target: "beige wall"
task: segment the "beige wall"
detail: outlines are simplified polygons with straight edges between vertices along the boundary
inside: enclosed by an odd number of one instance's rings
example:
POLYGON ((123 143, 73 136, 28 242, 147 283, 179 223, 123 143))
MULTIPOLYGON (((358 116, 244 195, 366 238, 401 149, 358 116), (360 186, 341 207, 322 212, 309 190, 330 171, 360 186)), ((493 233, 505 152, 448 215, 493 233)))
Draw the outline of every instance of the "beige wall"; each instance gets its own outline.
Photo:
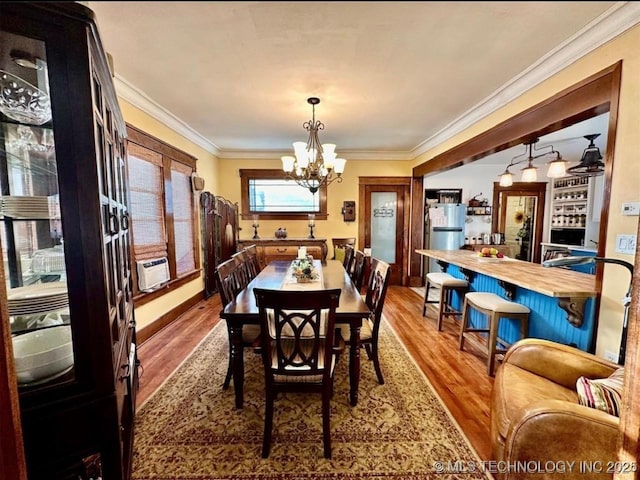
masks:
MULTIPOLYGON (((218 169, 218 161, 216 157, 166 126, 120 98, 119 101, 123 116, 126 122, 147 133, 197 158, 197 174, 205 179, 205 191, 215 192, 217 188, 218 175, 215 173, 218 169)), ((158 299, 136 308, 135 312, 138 329, 146 327, 165 313, 203 290, 203 278, 198 278, 168 294, 164 295, 158 299)), ((199 214, 198 216, 198 232, 199 230, 199 214)))
MULTIPOLYGON (((633 263, 635 256, 615 253, 616 234, 636 234, 638 227, 638 217, 621 216, 621 202, 640 201, 640 158, 637 153, 640 149, 640 47, 640 25, 632 29, 579 60, 540 85, 532 89, 496 112, 415 159, 413 164, 418 165, 481 133, 491 129, 499 123, 554 95, 560 91, 623 59, 619 113, 616 139, 609 221, 607 227, 607 241, 606 256, 623 259, 633 263)), ((621 267, 610 265, 605 268, 596 353, 604 357, 604 351, 618 352, 623 315, 622 299, 628 286, 629 274, 621 267)))
MULTIPOLYGON (((342 203, 346 200, 356 201, 356 212, 359 207, 358 202, 358 177, 363 176, 386 176, 390 177, 405 176, 411 176, 412 163, 408 161, 379 161, 349 160, 346 153, 347 161, 342 183, 333 182, 328 188, 328 219, 317 221, 313 232, 316 238, 351 237, 358 237, 358 218, 353 222, 344 222, 341 215, 342 203)), ((220 189, 218 194, 233 202, 241 202, 239 169, 256 169, 261 168, 281 169, 281 163, 279 159, 272 160, 256 159, 219 159, 219 181, 220 189)), ((258 233, 261 238, 273 238, 277 228, 285 226, 289 237, 308 237, 309 229, 306 221, 296 220, 287 222, 276 220, 260 220, 260 225, 258 233)), ((241 220, 240 225, 242 229, 240 233, 240 238, 249 238, 253 235, 252 220, 241 220)), ((331 245, 329 240, 329 256, 332 256, 331 245)))
MULTIPOLYGON (((640 150, 640 136, 637 129, 640 124, 640 48, 640 27, 635 27, 567 68, 449 140, 426 152, 412 161, 368 161, 348 160, 342 184, 334 183, 328 189, 328 208, 329 218, 325 221, 318 221, 315 233, 317 237, 338 237, 357 236, 357 222, 343 223, 340 213, 343 200, 358 200, 358 176, 411 176, 411 168, 487 130, 589 76, 623 59, 622 81, 609 219, 606 255, 633 261, 633 256, 614 253, 616 234, 637 232, 638 217, 621 216, 621 202, 640 200, 640 161, 636 153, 640 150)), ((238 170, 242 168, 280 168, 280 160, 246 159, 219 159, 125 102, 121 101, 125 121, 199 158, 198 171, 206 180, 206 190, 240 204, 240 181, 238 170)), ((619 267, 610 265, 605 268, 604 286, 600 312, 597 353, 601 355, 607 350, 617 353, 619 343, 623 311, 620 301, 626 291, 628 275, 619 267)), ((148 324, 171 308, 202 289, 201 278, 156 301, 135 310, 141 327, 148 324)), ((278 221, 260 221, 259 235, 264 238, 271 237, 278 227, 286 227, 290 237, 306 237, 309 231, 305 221, 293 221, 288 224, 278 221)), ((253 232, 250 220, 240 220, 241 238, 249 238, 253 232)))

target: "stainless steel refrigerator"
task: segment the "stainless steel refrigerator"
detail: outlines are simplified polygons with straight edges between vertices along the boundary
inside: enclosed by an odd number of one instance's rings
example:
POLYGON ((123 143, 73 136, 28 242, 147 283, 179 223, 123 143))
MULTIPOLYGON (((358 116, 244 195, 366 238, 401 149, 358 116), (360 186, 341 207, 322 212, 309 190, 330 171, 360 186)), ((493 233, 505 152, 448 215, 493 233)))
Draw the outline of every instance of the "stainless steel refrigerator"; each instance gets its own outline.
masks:
MULTIPOLYGON (((466 205, 462 204, 447 204, 438 203, 430 205, 427 215, 427 238, 425 243, 429 249, 436 250, 457 250, 464 245, 466 210, 466 205)), ((434 259, 430 259, 429 264, 429 272, 440 272, 441 270, 434 259)))

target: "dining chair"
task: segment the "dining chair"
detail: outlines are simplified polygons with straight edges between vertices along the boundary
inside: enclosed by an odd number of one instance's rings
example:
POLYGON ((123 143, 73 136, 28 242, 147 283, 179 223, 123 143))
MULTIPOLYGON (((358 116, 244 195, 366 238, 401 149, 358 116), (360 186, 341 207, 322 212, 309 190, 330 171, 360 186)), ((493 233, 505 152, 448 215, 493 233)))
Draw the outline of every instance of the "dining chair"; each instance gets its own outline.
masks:
MULTIPOLYGON (((390 277, 391 269, 389 264, 376 258, 372 258, 371 263, 371 273, 369 277, 365 299, 365 303, 370 311, 369 317, 363 320, 360 335, 360 347, 365 348, 368 357, 373 363, 379 384, 385 384, 380 365, 378 350, 378 342, 379 330, 382 317, 383 308, 390 277)), ((341 335, 345 338, 349 338, 350 330, 348 325, 340 325, 341 335)))
POLYGON ((249 253, 244 249, 233 254, 231 258, 236 262, 237 266, 237 278, 241 289, 245 288, 248 284, 254 277, 252 274, 251 259, 249 253))
POLYGON ((249 268, 250 274, 252 279, 256 277, 261 271, 260 265, 258 257, 258 250, 257 245, 253 244, 243 248, 247 253, 249 257, 249 268))
POLYGON ((346 238, 332 238, 333 254, 332 259, 337 260, 343 260, 343 254, 345 251, 345 247, 348 245, 355 248, 356 237, 348 237, 346 238))
POLYGON ((349 271, 351 279, 355 286, 360 291, 362 287, 366 269, 367 265, 367 257, 362 250, 355 250, 353 257, 351 270, 349 271))
MULTIPOLYGON (((239 279, 240 272, 238 268, 238 263, 236 259, 230 258, 217 266, 215 272, 215 278, 223 308, 230 303, 243 288, 239 279)), ((242 332, 242 344, 243 348, 255 348, 258 339, 260 335, 260 325, 244 325, 242 332)), ((223 389, 226 390, 230 383, 232 376, 231 341, 231 335, 229 323, 227 321, 227 329, 229 341, 229 358, 227 371, 223 385, 223 389)))
POLYGON ((262 457, 267 458, 270 452, 273 421, 274 402, 279 391, 295 391, 321 393, 322 400, 324 458, 331 458, 330 421, 330 400, 333 389, 333 373, 339 356, 344 350, 344 341, 339 333, 334 332, 336 308, 339 302, 341 289, 296 291, 271 290, 255 288, 254 292, 259 312, 262 330, 261 343, 265 377, 265 418, 262 457))
POLYGON ((353 259, 355 250, 353 246, 349 245, 344 246, 344 251, 343 266, 348 273, 350 273, 352 269, 353 259))

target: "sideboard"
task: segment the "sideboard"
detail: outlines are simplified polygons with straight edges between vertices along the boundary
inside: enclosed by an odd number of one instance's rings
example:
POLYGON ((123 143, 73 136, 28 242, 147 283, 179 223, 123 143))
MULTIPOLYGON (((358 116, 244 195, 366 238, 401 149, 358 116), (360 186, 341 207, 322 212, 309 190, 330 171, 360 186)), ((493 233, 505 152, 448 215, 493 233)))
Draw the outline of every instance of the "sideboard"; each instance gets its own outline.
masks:
POLYGON ((265 239, 239 239, 238 248, 241 249, 251 245, 256 245, 258 252, 258 260, 262 269, 272 261, 277 260, 292 260, 296 258, 298 254, 298 248, 304 246, 307 250, 307 254, 326 263, 328 251, 327 243, 325 238, 286 238, 282 239, 276 238, 269 238, 265 239))

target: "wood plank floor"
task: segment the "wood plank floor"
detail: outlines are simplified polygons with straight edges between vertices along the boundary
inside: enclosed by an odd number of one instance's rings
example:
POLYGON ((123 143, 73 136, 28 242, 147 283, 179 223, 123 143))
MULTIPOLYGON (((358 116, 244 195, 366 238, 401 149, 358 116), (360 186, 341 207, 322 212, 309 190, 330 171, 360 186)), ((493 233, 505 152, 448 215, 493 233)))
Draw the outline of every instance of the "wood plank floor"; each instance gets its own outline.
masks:
MULTIPOLYGON (((490 458, 489 423, 489 406, 493 379, 486 374, 486 358, 482 350, 467 342, 464 351, 458 350, 458 326, 453 321, 445 320, 442 332, 437 332, 435 326, 436 306, 430 305, 427 317, 422 317, 422 297, 408 287, 391 286, 388 291, 383 314, 462 429, 481 458, 486 461, 490 458)), ((137 397, 138 404, 144 402, 180 364, 219 321, 220 301, 217 294, 207 300, 201 301, 170 325, 139 346, 139 357, 144 370, 140 380, 140 387, 137 397)))

